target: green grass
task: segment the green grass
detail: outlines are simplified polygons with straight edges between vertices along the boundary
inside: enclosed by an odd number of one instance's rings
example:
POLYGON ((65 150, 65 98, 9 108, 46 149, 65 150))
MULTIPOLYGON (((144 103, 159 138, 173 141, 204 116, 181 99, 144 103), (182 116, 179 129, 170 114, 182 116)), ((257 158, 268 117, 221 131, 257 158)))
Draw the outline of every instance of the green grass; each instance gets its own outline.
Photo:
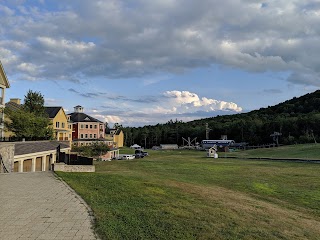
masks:
MULTIPOLYGON (((96 162, 96 173, 57 173, 61 177, 77 191, 93 209, 96 219, 96 230, 103 239, 317 239, 320 234, 320 165, 309 163, 299 163, 226 159, 217 159, 205 158, 205 152, 187 151, 149 151, 150 156, 142 159, 121 161, 103 162, 96 162)), ((133 153, 131 149, 125 149, 122 153, 133 153)))
POLYGON ((225 153, 220 153, 222 157, 223 156, 247 157, 254 157, 261 158, 259 157, 281 158, 288 158, 311 159, 320 159, 320 144, 296 144, 298 145, 281 146, 283 147, 273 148, 264 148, 248 150, 244 151, 240 150, 233 152, 225 153))

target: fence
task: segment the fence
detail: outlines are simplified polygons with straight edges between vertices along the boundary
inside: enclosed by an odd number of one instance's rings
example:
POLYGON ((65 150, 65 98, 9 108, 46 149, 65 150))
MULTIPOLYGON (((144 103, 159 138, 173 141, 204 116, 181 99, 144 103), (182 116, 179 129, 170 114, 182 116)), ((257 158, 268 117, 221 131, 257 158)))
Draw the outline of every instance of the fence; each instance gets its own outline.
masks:
POLYGON ((0 142, 13 142, 30 141, 37 141, 50 140, 50 138, 48 137, 2 137, 1 139, 0 137, 0 142))
POLYGON ((78 156, 77 154, 68 154, 61 152, 60 152, 58 157, 57 162, 64 163, 68 165, 93 165, 93 158, 86 157, 82 156, 78 156))

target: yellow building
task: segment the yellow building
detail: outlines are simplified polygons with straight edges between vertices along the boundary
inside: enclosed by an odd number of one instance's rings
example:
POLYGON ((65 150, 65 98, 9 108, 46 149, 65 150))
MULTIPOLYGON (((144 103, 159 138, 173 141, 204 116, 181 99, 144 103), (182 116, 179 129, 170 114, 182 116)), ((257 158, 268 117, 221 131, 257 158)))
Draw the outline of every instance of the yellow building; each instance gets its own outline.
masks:
POLYGON ((124 146, 124 135, 122 130, 120 129, 110 129, 108 133, 106 135, 106 139, 114 142, 114 147, 119 148, 124 146))
POLYGON ((68 118, 65 113, 62 107, 45 107, 46 113, 48 114, 49 118, 52 122, 52 126, 54 133, 54 139, 60 141, 68 141, 71 145, 72 137, 72 131, 71 126, 69 123, 68 118))
POLYGON ((1 60, 0 62, 0 138, 3 138, 4 136, 4 111, 5 105, 4 100, 6 87, 7 88, 11 87, 6 76, 5 72, 1 63, 1 60))

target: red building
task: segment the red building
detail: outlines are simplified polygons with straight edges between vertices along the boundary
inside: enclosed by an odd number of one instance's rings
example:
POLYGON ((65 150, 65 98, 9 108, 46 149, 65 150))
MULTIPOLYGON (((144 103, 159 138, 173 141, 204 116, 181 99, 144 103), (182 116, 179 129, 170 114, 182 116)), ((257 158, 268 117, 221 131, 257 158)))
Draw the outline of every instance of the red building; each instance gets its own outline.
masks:
POLYGON ((83 107, 79 105, 75 107, 74 108, 74 112, 67 115, 70 117, 70 121, 72 124, 72 139, 73 145, 89 145, 93 143, 91 142, 98 141, 108 142, 105 138, 105 124, 99 120, 92 117, 88 115, 83 112, 83 107))

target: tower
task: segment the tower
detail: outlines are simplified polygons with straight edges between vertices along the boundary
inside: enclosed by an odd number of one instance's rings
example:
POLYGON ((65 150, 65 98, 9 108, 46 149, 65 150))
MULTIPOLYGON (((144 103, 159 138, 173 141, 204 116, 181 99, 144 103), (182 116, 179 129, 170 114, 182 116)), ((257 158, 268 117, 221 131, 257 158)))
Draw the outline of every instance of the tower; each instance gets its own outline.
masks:
POLYGON ((83 113, 83 109, 84 109, 82 106, 78 105, 74 107, 74 112, 81 113, 83 113))

